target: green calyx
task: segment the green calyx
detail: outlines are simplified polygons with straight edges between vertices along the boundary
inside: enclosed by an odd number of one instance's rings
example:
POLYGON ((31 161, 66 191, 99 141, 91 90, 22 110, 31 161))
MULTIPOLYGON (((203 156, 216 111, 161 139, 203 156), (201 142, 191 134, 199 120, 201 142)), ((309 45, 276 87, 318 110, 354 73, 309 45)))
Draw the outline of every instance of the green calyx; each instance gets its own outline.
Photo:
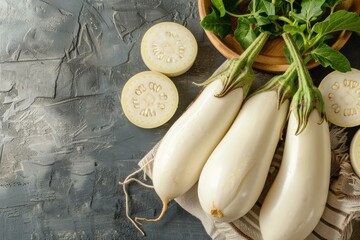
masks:
POLYGON ((277 105, 278 109, 280 108, 281 104, 283 104, 285 100, 289 99, 290 100, 292 98, 296 91, 296 87, 295 82, 297 75, 296 66, 293 62, 288 68, 282 75, 277 75, 272 78, 265 84, 255 92, 250 96, 252 96, 259 93, 269 91, 276 91, 278 97, 278 101, 277 105))
POLYGON ((201 86, 205 86, 216 80, 220 79, 222 82, 224 87, 220 93, 215 96, 218 97, 222 97, 231 91, 238 88, 243 88, 244 98, 245 98, 253 82, 255 75, 252 66, 257 56, 265 44, 269 36, 266 32, 260 34, 250 46, 238 57, 229 60, 221 70, 217 73, 204 82, 197 85, 201 86))
POLYGON ((308 88, 304 88, 300 87, 293 97, 290 108, 290 111, 293 111, 298 121, 298 125, 296 135, 300 134, 306 127, 309 116, 313 109, 317 109, 317 110, 321 118, 320 124, 325 118, 325 113, 323 101, 322 96, 319 90, 314 86, 308 88))
POLYGON ((307 126, 308 119, 313 109, 317 110, 319 114, 321 119, 320 124, 325 118, 325 112, 323 99, 321 93, 316 86, 314 86, 312 79, 303 59, 302 58, 299 51, 290 34, 284 32, 283 37, 284 39, 297 70, 299 87, 293 98, 291 102, 290 108, 290 112, 294 112, 295 117, 298 121, 298 125, 296 135, 300 134, 307 126))

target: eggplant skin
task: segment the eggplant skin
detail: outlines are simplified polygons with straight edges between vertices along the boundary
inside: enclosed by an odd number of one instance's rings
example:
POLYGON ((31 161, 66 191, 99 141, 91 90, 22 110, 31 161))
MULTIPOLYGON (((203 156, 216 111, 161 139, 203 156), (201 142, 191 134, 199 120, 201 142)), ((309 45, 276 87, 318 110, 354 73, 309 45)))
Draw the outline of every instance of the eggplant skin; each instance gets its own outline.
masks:
POLYGON ((184 113, 172 126, 161 141, 154 160, 153 173, 153 183, 155 191, 162 200, 167 202, 187 192, 199 179, 200 173, 206 161, 213 150, 225 134, 239 111, 243 101, 243 89, 239 88, 232 91, 225 96, 220 98, 215 96, 223 90, 223 84, 220 79, 208 84, 198 97, 184 113))
POLYGON ((289 102, 287 99, 278 109, 278 97, 276 91, 265 91, 252 96, 245 103, 231 127, 209 158, 204 167, 200 176, 198 187, 198 194, 200 203, 203 209, 210 217, 219 222, 230 222, 243 216, 253 207, 260 195, 266 180, 271 162, 279 140, 280 133, 288 112, 289 102))
POLYGON ((306 128, 299 135, 295 135, 298 123, 293 113, 290 114, 282 162, 278 174, 265 199, 261 209, 259 219, 261 232, 264 240, 300 240, 304 239, 311 233, 318 223, 322 215, 325 208, 329 187, 330 179, 331 157, 331 151, 329 127, 325 120, 320 124, 321 120, 319 114, 315 108, 310 114, 306 128))

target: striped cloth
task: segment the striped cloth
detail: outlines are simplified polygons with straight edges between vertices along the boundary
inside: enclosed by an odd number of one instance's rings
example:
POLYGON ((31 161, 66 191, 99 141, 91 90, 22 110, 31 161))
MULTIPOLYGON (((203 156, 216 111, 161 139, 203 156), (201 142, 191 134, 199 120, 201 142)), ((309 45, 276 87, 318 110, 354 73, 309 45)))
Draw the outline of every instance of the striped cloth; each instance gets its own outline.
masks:
MULTIPOLYGON (((352 222, 356 219, 360 217, 360 180, 353 171, 350 163, 348 151, 346 144, 347 139, 346 130, 333 126, 330 127, 332 150, 332 167, 331 182, 326 207, 321 219, 315 229, 306 239, 311 240, 327 239, 328 240, 339 240, 350 239, 352 232, 352 222)), ((283 151, 284 143, 280 142, 274 155, 273 160, 265 186, 262 193, 254 207, 243 217, 231 223, 217 223, 210 219, 203 211, 198 200, 196 185, 181 197, 175 199, 181 207, 199 219, 202 223, 206 231, 212 239, 221 240, 232 240, 249 239, 262 240, 258 221, 260 209, 265 196, 275 178, 280 166, 283 151)), ((154 159, 158 144, 139 162, 139 166, 144 168, 144 172, 151 178, 152 163, 148 163, 154 159)))

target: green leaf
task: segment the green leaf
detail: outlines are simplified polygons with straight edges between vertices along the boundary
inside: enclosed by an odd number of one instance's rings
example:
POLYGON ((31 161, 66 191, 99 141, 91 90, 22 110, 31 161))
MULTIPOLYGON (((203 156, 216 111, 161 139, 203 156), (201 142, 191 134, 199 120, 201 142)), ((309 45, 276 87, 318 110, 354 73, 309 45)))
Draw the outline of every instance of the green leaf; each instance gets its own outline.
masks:
POLYGON ((273 15, 277 14, 276 13, 275 5, 270 1, 266 0, 252 0, 249 5, 249 9, 251 13, 256 14, 264 13, 268 16, 273 15))
POLYGON ((213 9, 211 13, 203 18, 200 23, 203 28, 214 33, 221 38, 223 38, 229 34, 231 32, 232 28, 231 21, 229 17, 227 15, 221 18, 217 10, 213 9))
POLYGON ((313 28, 313 31, 321 35, 326 35, 330 33, 338 31, 347 30, 354 32, 355 32, 360 35, 360 17, 357 13, 353 12, 349 12, 345 10, 339 10, 328 16, 324 21, 316 23, 313 28))
POLYGON ((232 12, 235 13, 239 10, 237 8, 238 0, 211 0, 212 6, 218 10, 220 14, 221 17, 225 16, 228 12, 232 12))
POLYGON ((324 6, 331 8, 333 8, 339 4, 345 1, 346 0, 326 0, 324 6))
MULTIPOLYGON (((223 0, 225 7, 228 11, 234 11, 236 8, 237 10, 237 8, 239 4, 239 0, 227 0, 223 0)), ((240 0, 241 1, 243 0, 240 0)))
POLYGON ((270 2, 266 0, 259 0, 260 4, 260 10, 268 16, 275 15, 276 13, 275 9, 275 5, 270 2))
POLYGON ((325 1, 326 0, 304 0, 302 1, 301 2, 301 9, 300 13, 291 13, 291 16, 297 20, 300 21, 308 23, 309 22, 316 19, 318 17, 323 13, 323 11, 322 7, 325 1))
POLYGON ((255 19, 251 18, 246 18, 240 17, 239 19, 238 17, 237 27, 235 31, 234 30, 234 35, 237 40, 242 46, 245 49, 250 46, 252 42, 256 39, 257 35, 258 35, 256 31, 254 30, 253 25, 255 23, 255 19))
MULTIPOLYGON (((267 32, 272 35, 275 36, 279 35, 280 28, 276 21, 278 18, 277 14, 276 16, 276 11, 280 8, 277 8, 280 3, 282 3, 282 1, 276 1, 277 5, 275 5, 269 0, 252 0, 249 5, 249 10, 250 10, 252 14, 252 18, 256 20, 252 26, 257 28, 257 32, 267 32)), ((251 31, 252 33, 252 29, 246 29, 251 31)))
POLYGON ((276 26, 278 25, 272 24, 267 24, 265 25, 259 26, 259 31, 262 32, 266 32, 272 36, 280 36, 282 32, 282 31, 281 27, 276 26))
POLYGON ((285 5, 287 4, 283 1, 285 0, 278 0, 274 2, 271 3, 274 5, 275 9, 275 14, 276 14, 280 11, 284 10, 284 5, 285 5))
POLYGON ((346 72, 351 70, 351 65, 349 61, 343 54, 324 43, 322 43, 315 49, 311 52, 311 54, 315 60, 319 62, 322 66, 327 67, 329 66, 335 70, 342 72, 346 72))
POLYGON ((260 26, 265 25, 272 23, 271 19, 268 17, 260 15, 256 15, 258 16, 255 16, 257 24, 258 25, 260 26))
POLYGON ((225 5, 224 4, 223 0, 211 0, 212 6, 216 8, 219 12, 220 13, 220 17, 224 17, 226 13, 225 5))
POLYGON ((286 24, 283 26, 283 30, 284 32, 288 32, 292 35, 299 33, 303 33, 306 28, 306 24, 302 24, 298 26, 286 24))

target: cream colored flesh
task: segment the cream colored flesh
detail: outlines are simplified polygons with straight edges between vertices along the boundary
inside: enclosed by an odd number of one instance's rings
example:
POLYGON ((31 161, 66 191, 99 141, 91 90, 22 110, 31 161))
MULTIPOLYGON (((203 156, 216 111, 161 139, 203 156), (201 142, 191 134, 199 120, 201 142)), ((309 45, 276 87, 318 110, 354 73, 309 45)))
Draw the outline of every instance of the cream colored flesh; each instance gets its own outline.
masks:
POLYGON ((186 72, 193 64, 196 58, 198 50, 197 42, 194 36, 187 28, 180 24, 173 22, 161 22, 153 26, 148 30, 147 30, 142 39, 141 46, 141 55, 144 62, 150 70, 157 71, 172 77, 180 75, 186 72))
POLYGON ((178 105, 179 97, 177 89, 173 82, 166 76, 160 73, 151 71, 145 71, 137 74, 130 78, 126 83, 122 91, 121 98, 121 103, 123 112, 128 119, 130 121, 135 125, 142 128, 155 128, 160 126, 167 122, 176 112, 178 105))
POLYGON ((241 217, 248 212, 255 203, 261 192, 265 182, 271 161, 277 145, 283 124, 286 118, 289 102, 287 101, 282 104, 278 110, 277 105, 277 93, 273 91, 261 93, 253 96, 246 101, 240 112, 230 129, 211 155, 204 168, 201 174, 198 187, 198 193, 200 202, 203 209, 208 215, 218 221, 227 222, 232 221, 241 217))
POLYGON ((327 75, 321 82, 319 88, 323 96, 327 118, 329 122, 342 127, 352 127, 360 125, 360 70, 352 68, 352 70, 348 72, 342 73, 343 72, 334 71, 327 75))
POLYGON ((320 219, 324 210, 327 198, 330 178, 331 150, 330 143, 329 128, 326 120, 319 125, 320 119, 317 110, 313 110, 310 116, 306 127, 303 132, 296 136, 295 134, 298 122, 292 112, 290 116, 286 138, 282 162, 277 176, 269 192, 266 197, 261 209, 259 219, 261 232, 264 240, 303 240, 313 231, 320 219))
POLYGON ((161 142, 155 157, 153 171, 153 182, 155 191, 163 201, 167 202, 183 194, 191 188, 198 180, 202 168, 212 151, 227 131, 237 114, 243 101, 243 90, 240 88, 232 91, 222 98, 213 96, 221 92, 223 85, 220 80, 216 80, 207 86, 195 101, 177 121, 173 125, 166 134, 161 142))

